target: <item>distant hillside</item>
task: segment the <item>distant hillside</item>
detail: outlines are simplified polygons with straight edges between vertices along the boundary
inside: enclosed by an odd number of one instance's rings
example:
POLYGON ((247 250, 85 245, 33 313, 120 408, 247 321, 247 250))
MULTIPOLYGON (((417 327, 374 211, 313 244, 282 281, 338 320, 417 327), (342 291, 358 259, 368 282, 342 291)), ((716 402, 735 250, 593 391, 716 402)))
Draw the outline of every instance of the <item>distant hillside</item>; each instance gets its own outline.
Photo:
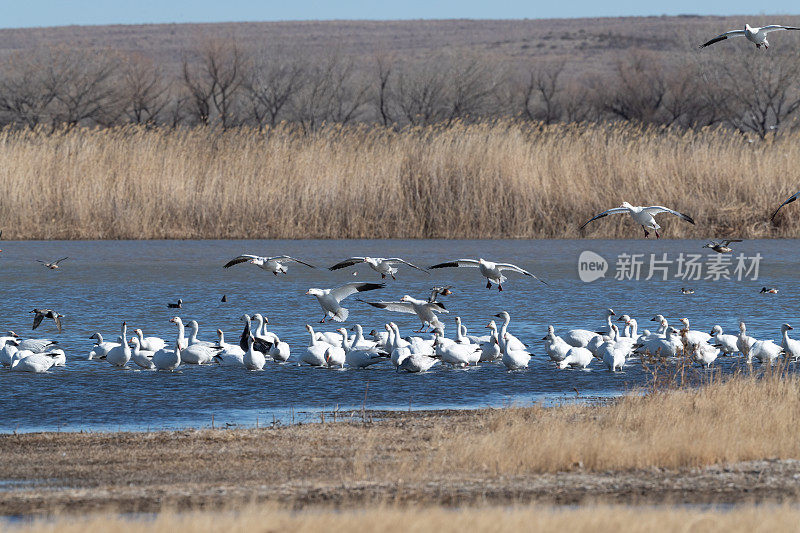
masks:
MULTIPOLYGON (((696 16, 526 20, 425 20, 403 21, 315 21, 242 23, 85 26, 0 30, 0 56, 16 50, 46 46, 112 49, 128 52, 134 51, 168 63, 178 64, 183 51, 208 38, 233 38, 246 47, 278 46, 300 54, 322 55, 334 50, 341 54, 365 61, 379 54, 391 54, 410 59, 417 59, 441 51, 468 51, 521 63, 531 59, 552 58, 566 61, 571 71, 601 70, 630 48, 646 49, 665 54, 692 49, 709 37, 729 29, 742 27, 744 23, 757 24, 771 23, 800 24, 800 16, 750 16, 729 17, 696 16), (678 37, 687 36, 686 42, 678 37)), ((775 42, 787 36, 776 36, 775 42)))

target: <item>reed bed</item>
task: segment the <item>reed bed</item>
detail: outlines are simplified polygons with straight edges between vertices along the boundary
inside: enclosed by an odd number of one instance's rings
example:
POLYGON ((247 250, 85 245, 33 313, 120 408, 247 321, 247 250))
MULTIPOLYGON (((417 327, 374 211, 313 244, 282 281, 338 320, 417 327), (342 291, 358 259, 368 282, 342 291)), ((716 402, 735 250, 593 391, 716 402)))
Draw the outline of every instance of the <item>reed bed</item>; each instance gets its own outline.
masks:
POLYGON ((298 512, 266 507, 252 507, 236 512, 214 512, 164 513, 151 517, 123 517, 112 515, 101 515, 79 518, 62 517, 8 528, 8 531, 39 533, 148 532, 157 533, 239 531, 288 531, 297 532, 346 531, 354 533, 379 531, 392 532, 430 532, 494 531, 649 532, 653 531, 756 532, 795 531, 800 520, 800 510, 791 506, 759 506, 749 505, 726 510, 668 507, 591 506, 586 508, 557 508, 533 506, 515 507, 485 507, 452 509, 440 507, 383 507, 353 510, 316 509, 298 512))
POLYGON ((580 232, 578 227, 595 213, 627 201, 635 204, 664 204, 694 216, 697 227, 662 215, 665 237, 799 237, 800 219, 788 208, 769 224, 770 213, 800 185, 800 133, 753 141, 722 129, 676 132, 619 125, 565 125, 534 127, 516 121, 406 129, 399 131, 369 127, 329 127, 307 136, 288 126, 269 130, 151 129, 132 127, 109 129, 74 129, 51 134, 42 130, 7 130, 0 132, 0 223, 5 239, 304 238, 514 238, 641 237, 641 230, 625 217, 608 217, 580 232))

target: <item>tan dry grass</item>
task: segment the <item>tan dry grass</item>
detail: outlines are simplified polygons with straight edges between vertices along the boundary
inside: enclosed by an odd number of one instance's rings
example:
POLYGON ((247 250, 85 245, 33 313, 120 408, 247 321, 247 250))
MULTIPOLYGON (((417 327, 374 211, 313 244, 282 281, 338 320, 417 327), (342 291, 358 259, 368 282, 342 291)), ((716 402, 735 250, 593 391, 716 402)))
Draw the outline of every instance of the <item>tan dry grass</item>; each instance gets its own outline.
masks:
POLYGON ((324 531, 371 532, 375 531, 398 532, 529 531, 612 532, 624 531, 635 532, 667 531, 686 532, 761 532, 796 531, 800 518, 800 510, 791 506, 745 506, 725 511, 667 507, 661 508, 645 508, 610 506, 564 509, 534 506, 518 507, 485 507, 452 509, 440 507, 374 508, 361 511, 351 510, 311 509, 296 513, 266 506, 247 508, 237 512, 193 512, 177 514, 166 512, 151 518, 124 518, 112 515, 104 515, 43 521, 7 529, 14 532, 57 533, 130 532, 176 533, 184 531, 199 532, 238 531, 274 531, 313 532, 324 531))
MULTIPOLYGON (((1 132, 0 143, 0 226, 6 239, 235 238, 580 238, 579 226, 597 212, 628 201, 634 204, 664 204, 696 217, 697 227, 663 215, 664 236, 677 238, 718 236, 759 237, 800 237, 800 217, 780 213, 777 228, 769 224, 770 213, 800 184, 800 135, 789 135, 751 144, 741 136, 725 131, 670 133, 620 126, 555 126, 538 129, 506 122, 410 130, 399 132, 361 127, 331 128, 307 137, 285 127, 262 134, 248 129, 223 133, 204 130, 155 131, 130 127, 116 130, 76 130, 50 135, 39 132, 1 132)), ((583 236, 638 238, 642 231, 626 217, 612 217, 594 222, 583 236)))

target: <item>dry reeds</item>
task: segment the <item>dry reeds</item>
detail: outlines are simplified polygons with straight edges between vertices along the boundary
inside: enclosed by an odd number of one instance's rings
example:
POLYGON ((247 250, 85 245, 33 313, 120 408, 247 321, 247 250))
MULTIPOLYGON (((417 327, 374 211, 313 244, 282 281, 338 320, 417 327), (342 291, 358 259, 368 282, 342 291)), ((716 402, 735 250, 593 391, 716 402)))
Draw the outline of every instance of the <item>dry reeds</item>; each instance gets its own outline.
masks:
POLYGON ((550 126, 538 128, 513 122, 406 129, 400 132, 371 127, 329 127, 307 137, 286 126, 264 132, 246 129, 222 132, 205 129, 150 130, 136 127, 103 130, 75 129, 50 135, 42 131, 2 131, 0 135, 0 226, 6 239, 295 238, 453 238, 640 237, 641 230, 625 217, 612 217, 595 222, 582 235, 577 228, 594 214, 626 200, 634 204, 665 204, 695 217, 697 227, 664 215, 665 237, 800 237, 800 217, 779 213, 776 227, 768 224, 772 210, 799 187, 800 135, 787 135, 752 143, 740 135, 722 129, 680 133, 623 126, 550 126))

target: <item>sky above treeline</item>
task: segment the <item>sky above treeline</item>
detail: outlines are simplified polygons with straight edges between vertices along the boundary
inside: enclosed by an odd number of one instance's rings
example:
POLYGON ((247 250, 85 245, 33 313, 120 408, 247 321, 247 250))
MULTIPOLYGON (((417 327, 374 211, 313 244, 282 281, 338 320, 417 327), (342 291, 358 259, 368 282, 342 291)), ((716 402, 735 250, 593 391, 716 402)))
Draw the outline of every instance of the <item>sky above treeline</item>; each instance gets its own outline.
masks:
POLYGON ((675 0, 660 3, 637 0, 564 0, 557 2, 537 0, 405 0, 401 2, 387 2, 380 0, 122 0, 2 0, 0 14, 0 27, 6 28, 74 25, 256 21, 305 20, 362 20, 433 19, 501 19, 644 16, 691 14, 712 15, 761 14, 790 14, 800 12, 800 4, 795 0, 777 0, 765 5, 742 0, 719 0, 705 1, 675 0))

